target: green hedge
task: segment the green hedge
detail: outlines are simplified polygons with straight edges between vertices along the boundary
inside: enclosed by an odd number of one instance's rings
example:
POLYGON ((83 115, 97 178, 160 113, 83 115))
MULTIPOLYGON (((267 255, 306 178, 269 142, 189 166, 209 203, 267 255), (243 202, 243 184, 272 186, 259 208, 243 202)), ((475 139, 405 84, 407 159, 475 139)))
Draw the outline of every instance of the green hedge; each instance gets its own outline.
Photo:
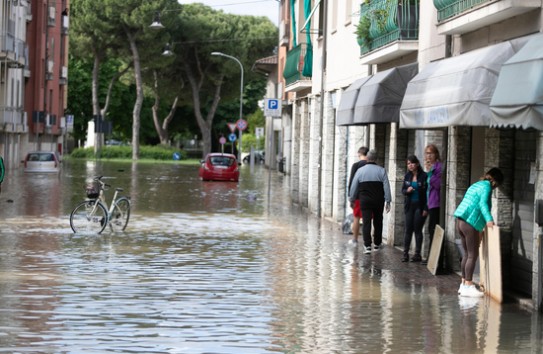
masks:
MULTIPOLYGON (((95 158, 110 159, 132 159, 132 146, 105 146, 95 155, 93 147, 85 148, 75 148, 69 156, 73 158, 80 158, 91 159, 95 158)), ((140 159, 163 160, 173 160, 173 155, 176 151, 181 157, 181 159, 186 159, 188 154, 184 151, 177 148, 164 146, 141 146, 139 157, 140 159)))

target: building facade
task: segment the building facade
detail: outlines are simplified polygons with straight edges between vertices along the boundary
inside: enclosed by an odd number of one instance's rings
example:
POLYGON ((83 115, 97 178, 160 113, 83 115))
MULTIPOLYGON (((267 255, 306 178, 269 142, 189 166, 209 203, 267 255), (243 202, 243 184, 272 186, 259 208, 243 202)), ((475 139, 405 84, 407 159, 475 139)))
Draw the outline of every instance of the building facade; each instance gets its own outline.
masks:
POLYGON ((441 225, 446 232, 442 252, 442 267, 450 271, 458 271, 460 256, 453 214, 467 188, 492 166, 500 167, 506 176, 506 182, 492 197, 493 213, 500 230, 504 292, 516 294, 538 309, 542 307, 542 263, 540 202, 543 194, 542 153, 543 107, 542 26, 542 1, 492 0, 352 0, 282 0, 281 5, 281 23, 285 28, 279 42, 278 71, 284 102, 282 123, 290 128, 292 139, 282 141, 284 154, 288 156, 286 166, 292 200, 312 213, 339 223, 350 213, 346 188, 350 165, 357 160, 357 148, 363 145, 378 150, 380 164, 387 169, 393 193, 393 209, 385 217, 384 239, 389 246, 401 246, 403 238, 403 197, 400 191, 408 155, 414 154, 422 158, 425 145, 432 142, 438 146, 444 166, 441 225))
POLYGON ((56 151, 62 154, 65 128, 64 112, 66 108, 68 63, 68 0, 20 0, 16 1, 4 0, 0 2, 0 78, 0 151, 8 168, 16 169, 27 151, 42 150, 56 151))

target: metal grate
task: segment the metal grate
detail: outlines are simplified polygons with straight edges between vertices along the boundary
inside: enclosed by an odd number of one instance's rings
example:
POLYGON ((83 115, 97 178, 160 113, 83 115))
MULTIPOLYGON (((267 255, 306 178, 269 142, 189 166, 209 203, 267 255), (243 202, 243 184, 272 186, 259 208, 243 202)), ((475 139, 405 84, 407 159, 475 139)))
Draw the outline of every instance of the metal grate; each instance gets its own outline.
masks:
POLYGON ((366 40, 360 42, 361 50, 361 54, 365 54, 395 41, 408 40, 417 40, 419 32, 419 0, 372 0, 361 5, 361 21, 365 20, 369 20, 370 24, 366 40))

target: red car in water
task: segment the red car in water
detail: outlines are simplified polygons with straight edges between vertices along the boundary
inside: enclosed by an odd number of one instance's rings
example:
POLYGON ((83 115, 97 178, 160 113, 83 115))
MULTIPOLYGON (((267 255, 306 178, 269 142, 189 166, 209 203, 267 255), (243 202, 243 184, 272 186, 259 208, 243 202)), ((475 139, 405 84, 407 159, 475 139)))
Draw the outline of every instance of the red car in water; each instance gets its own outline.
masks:
POLYGON ((206 156, 205 160, 201 160, 201 165, 199 171, 199 176, 202 181, 231 181, 238 182, 239 178, 239 163, 238 163, 235 155, 222 153, 211 153, 206 156))

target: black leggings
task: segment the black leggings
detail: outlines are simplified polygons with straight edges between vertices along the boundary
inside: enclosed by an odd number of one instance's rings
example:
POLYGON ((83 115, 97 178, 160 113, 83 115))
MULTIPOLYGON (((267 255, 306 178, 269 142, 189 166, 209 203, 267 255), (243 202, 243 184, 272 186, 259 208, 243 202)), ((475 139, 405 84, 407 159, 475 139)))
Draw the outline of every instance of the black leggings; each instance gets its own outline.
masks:
POLYGON ((413 233, 415 234, 415 239, 416 243, 415 254, 420 256, 421 252, 423 238, 423 234, 422 230, 425 222, 426 217, 421 215, 423 211, 419 202, 409 202, 407 209, 405 212, 405 223, 404 246, 404 254, 408 254, 410 247, 412 239, 413 233))
POLYGON ((461 266, 461 271, 462 277, 467 281, 472 281, 473 275, 476 265, 477 260, 479 255, 480 233, 470 225, 464 221, 458 218, 456 226, 458 234, 460 234, 463 248, 465 252, 464 257, 462 257, 461 266))

